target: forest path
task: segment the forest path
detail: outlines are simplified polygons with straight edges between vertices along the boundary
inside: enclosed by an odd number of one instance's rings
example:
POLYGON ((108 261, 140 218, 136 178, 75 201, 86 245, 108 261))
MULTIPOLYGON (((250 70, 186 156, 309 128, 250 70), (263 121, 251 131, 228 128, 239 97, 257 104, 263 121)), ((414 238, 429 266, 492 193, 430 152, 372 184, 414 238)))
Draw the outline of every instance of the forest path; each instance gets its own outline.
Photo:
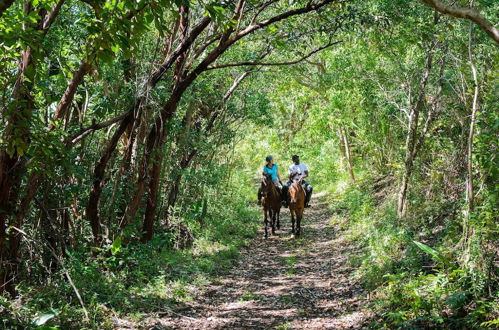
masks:
POLYGON ((311 208, 305 210, 302 238, 297 239, 291 238, 289 210, 283 210, 281 216, 281 230, 277 230, 278 236, 273 236, 266 240, 259 236, 243 254, 237 265, 217 283, 212 283, 184 310, 161 317, 151 317, 145 320, 141 327, 152 329, 239 329, 244 328, 267 329, 356 329, 364 327, 369 318, 368 303, 361 285, 355 275, 355 269, 348 265, 348 257, 357 253, 357 248, 347 240, 340 226, 331 224, 326 196, 318 193, 314 198, 311 208))

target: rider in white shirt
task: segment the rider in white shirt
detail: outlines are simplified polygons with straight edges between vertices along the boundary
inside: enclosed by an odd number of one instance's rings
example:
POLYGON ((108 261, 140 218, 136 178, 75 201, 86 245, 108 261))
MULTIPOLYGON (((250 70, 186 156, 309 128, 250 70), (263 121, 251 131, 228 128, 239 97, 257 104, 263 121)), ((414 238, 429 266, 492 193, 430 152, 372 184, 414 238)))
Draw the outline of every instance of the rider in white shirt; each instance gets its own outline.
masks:
POLYGON ((309 171, 308 173, 308 168, 305 164, 301 163, 298 155, 293 155, 292 158, 293 164, 290 165, 288 169, 288 175, 289 181, 283 186, 282 193, 284 204, 286 207, 288 204, 288 191, 289 187, 294 179, 302 179, 302 185, 306 192, 305 207, 310 207, 309 203, 311 198, 313 188, 303 179, 308 177, 309 171))

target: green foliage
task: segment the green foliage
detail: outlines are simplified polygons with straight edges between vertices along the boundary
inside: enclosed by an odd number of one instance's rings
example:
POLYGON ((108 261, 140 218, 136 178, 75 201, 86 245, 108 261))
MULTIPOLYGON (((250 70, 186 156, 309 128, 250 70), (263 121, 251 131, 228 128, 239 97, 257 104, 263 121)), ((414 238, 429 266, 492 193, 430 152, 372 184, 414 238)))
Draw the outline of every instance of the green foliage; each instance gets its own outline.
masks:
POLYGON ((422 250, 430 255, 431 255, 434 260, 442 262, 446 267, 451 268, 451 263, 448 258, 445 257, 441 254, 435 250, 428 246, 422 243, 415 241, 413 241, 416 246, 422 250))
MULTIPOLYGON (((347 223, 351 233, 351 239, 359 242, 364 246, 362 258, 350 261, 359 268, 359 272, 365 285, 371 292, 377 313, 383 316, 385 326, 403 328, 439 327, 480 328, 493 321, 483 321, 494 315, 494 310, 497 306, 497 296, 490 296, 490 290, 495 284, 479 277, 479 271, 459 263, 460 255, 454 255, 448 252, 450 247, 454 248, 453 240, 456 234, 453 230, 439 232, 436 236, 420 227, 416 230, 407 227, 403 228, 394 211, 394 201, 388 193, 379 204, 373 203, 375 194, 371 189, 377 182, 368 176, 360 180, 358 186, 349 186, 346 190, 336 189, 332 210, 347 223), (430 240, 437 246, 438 250, 420 242, 420 240, 430 240)), ((426 211, 422 211, 410 221, 425 223, 425 217, 435 217, 426 211)), ((382 327, 383 323, 373 322, 372 327, 382 327)), ((442 208, 436 207, 430 212, 442 212, 442 208)), ((429 205, 422 204, 418 209, 426 209, 429 205)), ((342 187, 341 181, 335 186, 342 187)))
MULTIPOLYGON (((207 221, 209 225, 204 229, 195 230, 196 239, 192 248, 184 250, 175 250, 170 233, 159 234, 148 244, 137 246, 124 246, 119 236, 106 248, 99 251, 96 258, 86 255, 84 250, 71 252, 66 262, 66 267, 71 270, 70 274, 84 301, 94 327, 112 328, 110 316, 131 317, 137 313, 153 312, 165 308, 176 309, 192 299, 193 292, 202 288, 208 280, 224 274, 232 266, 239 256, 238 251, 255 236, 258 224, 255 210, 247 208, 245 199, 236 200, 223 198, 224 208, 214 208, 207 221)), ((73 289, 65 279, 65 274, 53 274, 54 280, 52 284, 39 287, 20 287, 21 296, 34 297, 19 310, 14 301, 2 301, 3 310, 0 314, 4 320, 3 327, 8 328, 18 326, 25 327, 33 324, 38 326, 51 324, 63 327, 88 326, 83 320, 83 313, 76 299, 73 289), (38 310, 53 310, 34 317, 38 310)), ((184 222, 189 219, 177 219, 184 222)))
POLYGON ((47 312, 37 317, 33 320, 33 325, 39 327, 43 325, 48 321, 56 316, 60 312, 56 310, 52 310, 54 311, 47 312))
MULTIPOLYGON (((240 252, 254 238, 261 223, 253 205, 264 156, 273 154, 285 182, 291 154, 299 154, 311 171, 308 180, 316 190, 330 192, 332 217, 363 249, 360 257, 351 261, 372 296, 380 328, 476 328, 497 326, 498 292, 497 248, 498 180, 498 62, 494 42, 469 22, 437 14, 419 1, 336 1, 315 12, 276 22, 233 43, 231 38, 243 29, 292 9, 305 8, 311 1, 277 1, 259 11, 260 1, 248 1, 243 8, 245 15, 238 21, 234 1, 139 0, 65 1, 51 27, 44 31, 45 15, 58 2, 54 0, 15 1, 0 17, 0 166, 13 156, 15 164, 0 176, 12 180, 14 189, 0 194, 16 200, 1 211, 0 251, 19 251, 11 260, 0 259, 0 279, 6 265, 15 264, 17 297, 0 295, 0 328, 113 328, 113 318, 136 318, 166 308, 176 309, 196 298, 194 292, 232 267, 240 252), (301 59, 297 65, 241 65, 195 73, 194 81, 178 96, 179 81, 225 43, 231 44, 211 65, 246 62, 280 63, 301 59), (159 67, 183 42, 183 24, 190 29, 207 17, 211 23, 167 71, 159 67), (81 65, 89 65, 66 114, 54 120, 57 108, 81 65), (468 174, 468 138, 475 81, 470 70, 471 59, 478 69, 479 98, 468 174), (95 127, 131 110, 139 110, 110 154, 106 154, 120 121, 99 129, 95 127), (398 193, 403 175, 408 175, 407 217, 397 216, 398 193), (151 172, 145 173, 161 155, 157 200, 152 200, 151 172), (144 219, 154 204, 154 237, 143 245, 144 219), (408 137, 421 138, 413 161, 406 162, 408 137), (470 178, 474 184, 474 206, 469 208, 465 187, 470 178), (416 106, 420 111, 415 131, 411 133, 408 121, 416 106), (136 192, 140 206, 131 219, 125 219, 136 192), (334 40, 338 44, 304 59, 304 55, 334 40), (101 194, 96 210, 86 209, 94 192, 101 194), (225 94, 243 73, 247 75, 228 99, 225 94), (434 57, 426 82, 422 78, 430 53, 434 57), (189 7, 189 22, 180 22, 180 8, 189 7), (34 182, 39 185, 27 206, 23 204, 34 182), (89 322, 67 274, 77 289, 89 314, 89 322), (22 72, 22 55, 31 52, 26 71, 22 72), (149 79, 158 68, 163 75, 157 84, 149 79), (99 224, 88 223, 91 211, 97 211, 99 224), (8 246, 22 232, 20 246, 8 246), (73 146, 73 140, 87 128, 85 135, 73 146), (158 126, 164 128, 165 136, 156 136, 158 126), (99 178, 99 165, 105 160, 103 173, 99 178)), ((499 8, 495 1, 477 2, 476 7, 494 22, 499 8)), ((295 255, 282 260, 289 275, 295 274, 295 255)), ((307 243, 303 240, 286 243, 297 250, 307 243)), ((242 301, 256 298, 250 291, 241 297, 242 301)))

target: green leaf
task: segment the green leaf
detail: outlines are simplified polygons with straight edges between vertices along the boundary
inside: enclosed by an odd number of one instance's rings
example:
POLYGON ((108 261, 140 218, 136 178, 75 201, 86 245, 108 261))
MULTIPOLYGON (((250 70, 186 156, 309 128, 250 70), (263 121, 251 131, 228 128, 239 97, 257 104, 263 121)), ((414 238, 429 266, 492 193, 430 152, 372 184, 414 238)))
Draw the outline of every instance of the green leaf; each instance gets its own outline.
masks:
POLYGON ((43 325, 48 321, 58 315, 61 312, 58 310, 52 310, 50 311, 45 313, 39 316, 33 320, 33 324, 36 326, 41 326, 43 325))
POLYGON ((120 250, 122 242, 120 236, 118 236, 114 241, 112 244, 111 251, 113 255, 117 254, 120 250))
POLYGON ((435 261, 439 261, 443 263, 446 266, 450 268, 452 265, 449 259, 440 254, 439 252, 428 246, 422 243, 415 241, 413 241, 414 244, 422 250, 431 256, 435 261))

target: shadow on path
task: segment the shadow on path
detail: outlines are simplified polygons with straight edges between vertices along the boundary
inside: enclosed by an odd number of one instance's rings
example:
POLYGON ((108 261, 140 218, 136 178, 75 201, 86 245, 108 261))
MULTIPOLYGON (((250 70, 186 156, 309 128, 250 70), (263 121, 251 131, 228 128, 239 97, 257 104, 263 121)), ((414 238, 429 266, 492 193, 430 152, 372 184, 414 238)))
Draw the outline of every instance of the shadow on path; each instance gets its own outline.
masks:
POLYGON ((297 240, 290 236, 290 222, 289 211, 283 210, 281 220, 282 227, 277 236, 273 236, 266 240, 260 237, 245 251, 237 266, 219 282, 210 284, 199 297, 185 309, 176 313, 169 312, 159 315, 151 315, 142 322, 141 328, 156 329, 239 329, 243 328, 266 329, 301 329, 305 328, 320 329, 357 329, 365 327, 370 317, 365 293, 355 277, 354 270, 348 263, 348 256, 356 253, 356 247, 347 241, 338 226, 331 225, 325 197, 318 194, 314 199, 312 208, 306 209, 303 226, 303 236, 297 240))

